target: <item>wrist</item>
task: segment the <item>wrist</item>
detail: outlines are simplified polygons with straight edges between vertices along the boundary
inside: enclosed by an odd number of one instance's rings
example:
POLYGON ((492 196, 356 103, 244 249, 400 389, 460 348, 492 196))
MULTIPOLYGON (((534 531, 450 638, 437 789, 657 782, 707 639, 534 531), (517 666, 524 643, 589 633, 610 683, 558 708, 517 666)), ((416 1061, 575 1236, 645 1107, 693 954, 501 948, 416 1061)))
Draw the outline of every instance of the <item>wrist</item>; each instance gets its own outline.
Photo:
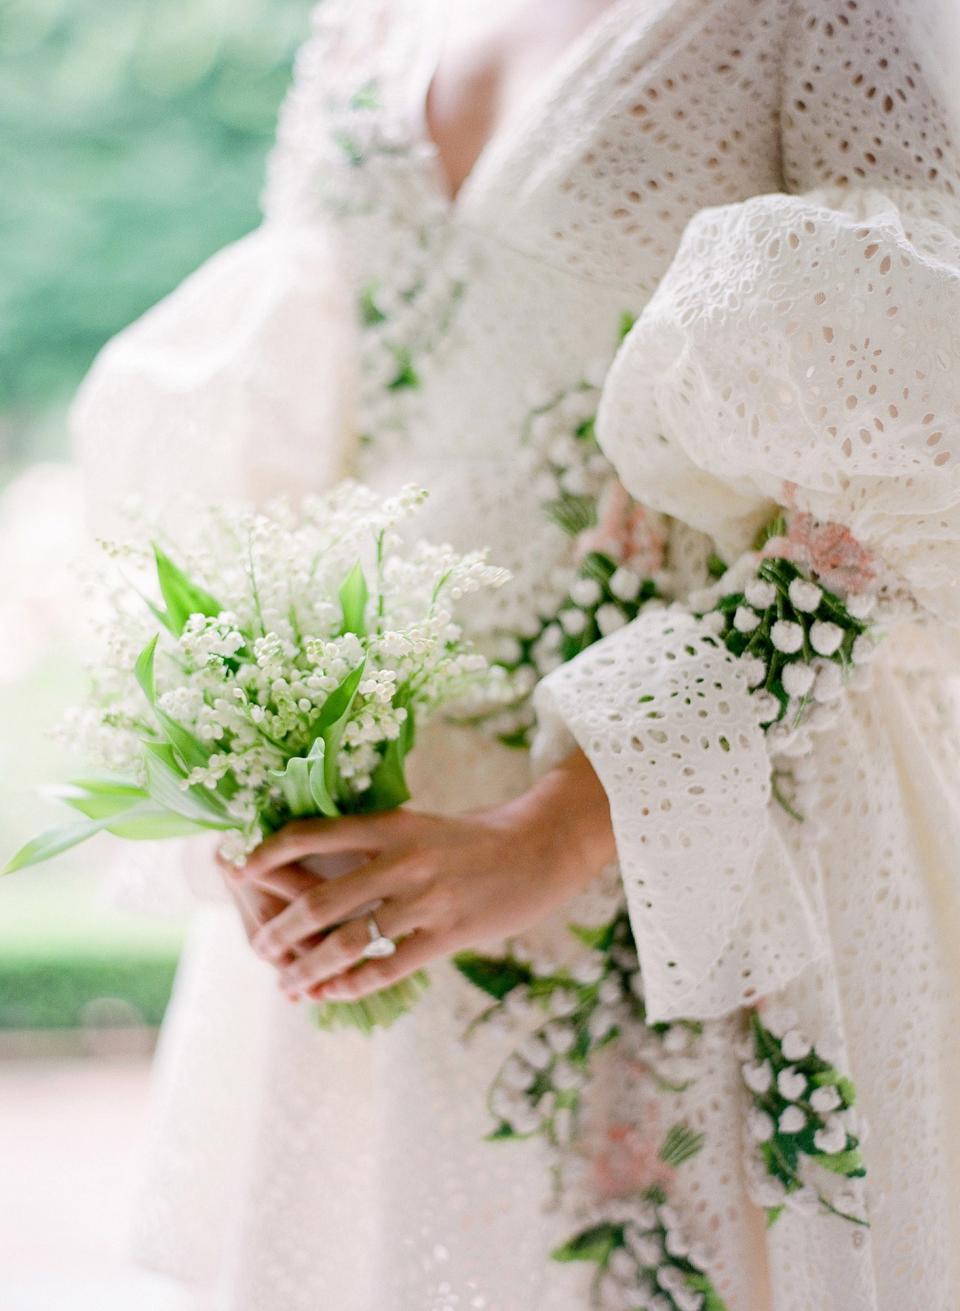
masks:
POLYGON ((587 756, 579 749, 541 777, 522 799, 537 829, 548 838, 558 874, 578 887, 585 886, 616 859, 617 851, 607 795, 587 756))

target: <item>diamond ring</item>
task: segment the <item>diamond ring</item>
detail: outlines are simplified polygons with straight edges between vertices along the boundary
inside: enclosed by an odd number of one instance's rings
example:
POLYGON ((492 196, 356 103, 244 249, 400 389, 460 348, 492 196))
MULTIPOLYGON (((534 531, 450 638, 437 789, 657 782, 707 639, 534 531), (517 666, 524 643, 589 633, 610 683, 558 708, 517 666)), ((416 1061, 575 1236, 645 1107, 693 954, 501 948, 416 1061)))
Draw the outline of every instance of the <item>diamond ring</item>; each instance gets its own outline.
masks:
POLYGON ((396 942, 391 938, 383 934, 373 914, 369 914, 366 921, 369 940, 362 953, 363 959, 384 958, 394 954, 397 948, 396 942))

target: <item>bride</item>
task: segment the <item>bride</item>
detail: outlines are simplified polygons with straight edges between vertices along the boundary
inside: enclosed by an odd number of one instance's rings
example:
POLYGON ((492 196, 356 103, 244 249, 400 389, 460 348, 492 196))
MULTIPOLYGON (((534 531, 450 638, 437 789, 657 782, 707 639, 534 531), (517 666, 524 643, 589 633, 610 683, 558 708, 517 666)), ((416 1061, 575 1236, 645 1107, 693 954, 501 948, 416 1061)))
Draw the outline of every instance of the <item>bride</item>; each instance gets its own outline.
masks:
POLYGON ((660 1311, 956 1311, 960 1215, 956 1063, 960 762, 949 679, 960 661, 960 161, 947 102, 949 34, 934 0, 532 0, 474 7, 440 0, 323 0, 282 115, 260 230, 218 256, 103 352, 75 403, 75 430, 97 487, 172 498, 185 473, 208 494, 295 492, 348 471, 384 491, 414 480, 431 491, 426 532, 466 550, 486 544, 514 583, 471 611, 470 628, 515 673, 518 703, 494 730, 442 724, 417 746, 413 806, 391 815, 294 824, 266 843, 196 916, 160 1051, 155 1123, 137 1228, 139 1259, 206 1289, 219 1311, 570 1311, 594 1305, 660 1311), (425 965, 433 984, 414 1012, 374 1038, 315 1030, 306 1000, 356 998, 425 965), (517 968, 572 979, 548 1022, 513 988, 488 1023, 470 1024, 491 1002, 447 961, 464 947, 504 957, 517 968), (587 1067, 568 1059, 571 1006, 593 988, 587 1067), (355 872, 325 884, 301 862, 336 851, 368 858, 355 872), (556 1082, 549 1114, 531 1098, 545 1069, 556 1082), (645 1011, 609 991, 614 965, 640 999, 645 1011), (619 923, 616 944, 584 930, 619 923))

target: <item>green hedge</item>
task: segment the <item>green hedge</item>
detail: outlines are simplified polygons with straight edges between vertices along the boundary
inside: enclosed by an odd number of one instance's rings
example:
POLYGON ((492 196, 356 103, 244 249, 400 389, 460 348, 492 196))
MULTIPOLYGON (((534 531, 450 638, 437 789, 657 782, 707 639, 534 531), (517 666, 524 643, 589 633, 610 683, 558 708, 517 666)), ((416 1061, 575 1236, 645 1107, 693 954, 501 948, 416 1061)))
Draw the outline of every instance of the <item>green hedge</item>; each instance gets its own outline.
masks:
POLYGON ((136 951, 116 952, 99 959, 64 949, 58 957, 0 961, 0 1030, 43 1029, 67 1029, 136 1022, 152 1027, 159 1025, 168 1002, 176 968, 176 956, 150 956, 136 951))
POLYGON ((308 0, 14 0, 0 7, 0 231, 0 414, 16 418, 6 457, 20 460, 54 452, 63 441, 62 427, 42 435, 29 421, 70 394, 101 343, 162 296, 212 252, 256 224, 264 158, 273 135, 277 107, 288 84, 292 54, 307 31, 308 0))

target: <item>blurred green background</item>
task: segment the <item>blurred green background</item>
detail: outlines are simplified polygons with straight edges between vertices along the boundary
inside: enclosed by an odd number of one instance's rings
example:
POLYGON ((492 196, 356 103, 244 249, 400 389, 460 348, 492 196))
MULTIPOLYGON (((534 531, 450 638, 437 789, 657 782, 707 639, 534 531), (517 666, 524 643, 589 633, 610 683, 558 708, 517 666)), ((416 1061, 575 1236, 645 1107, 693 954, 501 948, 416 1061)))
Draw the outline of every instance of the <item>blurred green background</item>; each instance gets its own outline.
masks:
MULTIPOLYGON (((100 345, 171 289, 212 252, 255 226, 265 158, 296 48, 308 31, 309 0, 0 0, 0 492, 0 583, 8 609, 6 632, 36 623, 34 595, 10 598, 9 579, 20 574, 24 513, 40 524, 63 511, 46 489, 61 487, 58 462, 68 460, 64 407, 100 345)), ((103 847, 95 844, 70 859, 0 885, 0 1029, 66 1028, 130 1010, 153 1025, 163 1012, 175 963, 181 926, 138 919, 103 904, 96 891, 103 847)), ((70 650, 52 639, 21 668, 0 666, 0 856, 55 817, 53 805, 33 797, 33 784, 63 773, 59 752, 45 733, 77 690, 80 675, 70 650)))
POLYGON ((264 156, 272 138, 276 111, 289 79, 292 55, 308 29, 308 0, 0 0, 0 404, 5 436, 0 456, 8 465, 65 449, 63 427, 53 418, 104 341, 163 295, 210 253, 256 225, 264 156))

